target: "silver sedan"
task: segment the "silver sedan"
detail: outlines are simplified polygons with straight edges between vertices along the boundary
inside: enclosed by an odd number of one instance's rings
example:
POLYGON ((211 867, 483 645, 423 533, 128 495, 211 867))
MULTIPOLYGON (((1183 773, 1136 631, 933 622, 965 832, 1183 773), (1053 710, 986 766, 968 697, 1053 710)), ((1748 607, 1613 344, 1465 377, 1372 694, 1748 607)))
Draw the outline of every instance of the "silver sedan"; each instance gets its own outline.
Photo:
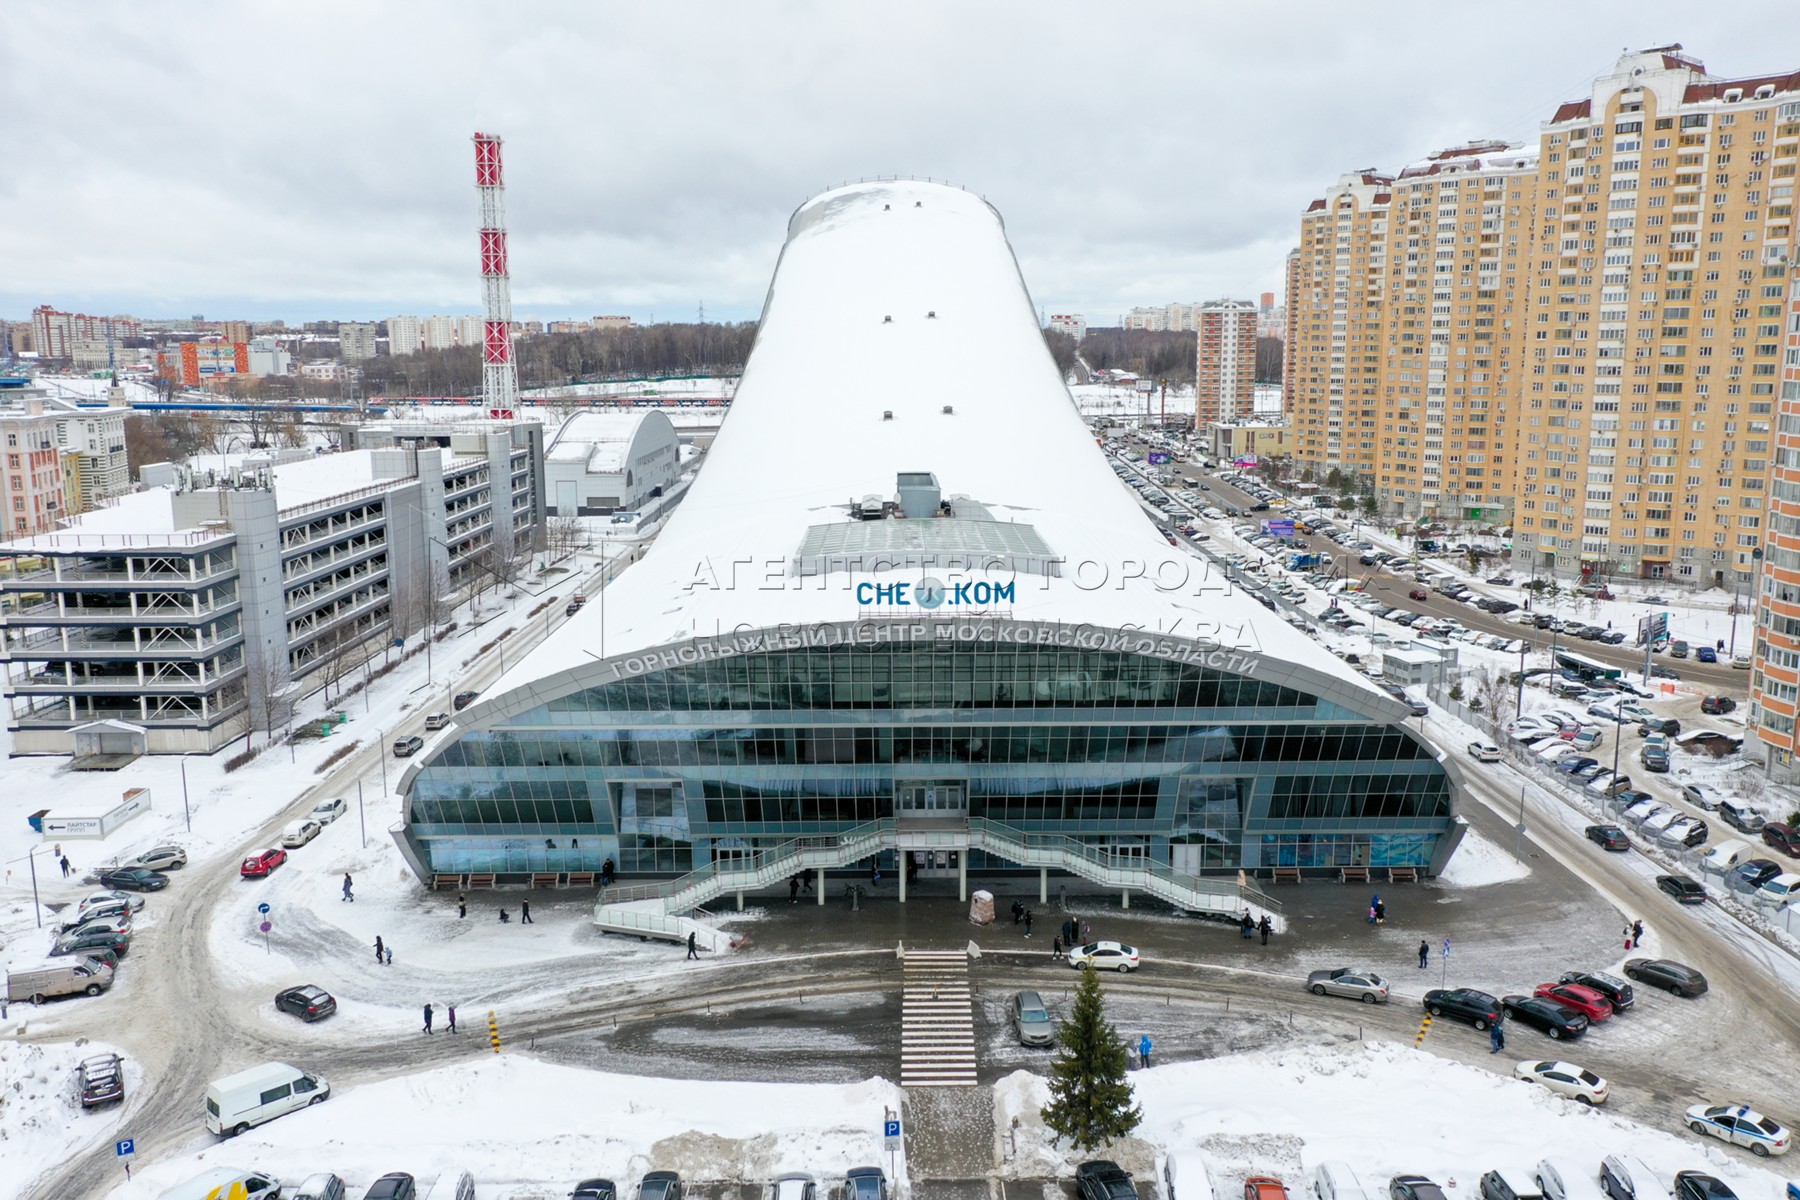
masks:
POLYGON ((1369 1004, 1386 1003, 1389 997, 1389 983, 1375 973, 1348 968, 1313 971, 1308 977, 1307 988, 1315 995, 1333 995, 1357 999, 1369 1004))

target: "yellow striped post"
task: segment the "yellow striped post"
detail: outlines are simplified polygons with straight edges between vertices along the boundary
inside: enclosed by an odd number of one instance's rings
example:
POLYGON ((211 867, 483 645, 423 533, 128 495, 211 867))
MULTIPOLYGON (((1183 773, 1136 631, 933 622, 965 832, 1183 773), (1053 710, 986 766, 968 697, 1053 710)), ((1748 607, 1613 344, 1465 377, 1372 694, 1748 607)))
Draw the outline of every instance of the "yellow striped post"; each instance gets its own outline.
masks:
POLYGON ((490 1010, 488 1014, 488 1027, 491 1047, 497 1055, 501 1049, 501 1040, 498 1028, 497 1016, 494 1010, 490 1010))
MULTIPOLYGON (((1419 1031, 1415 1041, 1415 1048, 1419 1047, 1429 1032, 1432 1024, 1432 1017, 1428 1012, 1424 1017, 1419 1031)), ((496 1050, 499 1049, 496 1042, 496 1050)))

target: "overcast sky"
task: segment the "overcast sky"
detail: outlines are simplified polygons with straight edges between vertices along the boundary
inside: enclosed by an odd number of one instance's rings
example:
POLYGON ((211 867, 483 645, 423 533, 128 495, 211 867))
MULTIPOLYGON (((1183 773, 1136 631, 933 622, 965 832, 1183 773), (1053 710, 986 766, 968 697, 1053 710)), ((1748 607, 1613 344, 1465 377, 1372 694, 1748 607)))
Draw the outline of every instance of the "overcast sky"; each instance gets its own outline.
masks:
POLYGON ((505 137, 515 314, 526 319, 627 312, 641 320, 755 318, 792 209, 825 186, 867 175, 908 174, 955 181, 983 194, 1000 209, 1036 303, 1110 325, 1131 305, 1276 292, 1302 208, 1345 170, 1390 168, 1473 136, 1531 137, 1559 100, 1582 96, 1622 49, 1679 41, 1720 76, 1800 70, 1800 2, 1479 3, 1015 4, 993 0, 686 3, 410 3, 194 4, 5 0, 0 28, 0 316, 24 317, 34 305, 155 316, 363 318, 478 310, 471 132, 483 128, 505 137))

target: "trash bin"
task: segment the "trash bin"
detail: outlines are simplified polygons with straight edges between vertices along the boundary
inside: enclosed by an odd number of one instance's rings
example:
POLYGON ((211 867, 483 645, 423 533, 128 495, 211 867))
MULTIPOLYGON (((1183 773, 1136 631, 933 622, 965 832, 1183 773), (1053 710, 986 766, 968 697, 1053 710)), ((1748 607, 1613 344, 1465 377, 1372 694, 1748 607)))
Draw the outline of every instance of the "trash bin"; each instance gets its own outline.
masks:
POLYGON ((50 810, 44 809, 31 814, 28 818, 28 823, 35 832, 42 834, 43 830, 43 818, 49 814, 50 810))

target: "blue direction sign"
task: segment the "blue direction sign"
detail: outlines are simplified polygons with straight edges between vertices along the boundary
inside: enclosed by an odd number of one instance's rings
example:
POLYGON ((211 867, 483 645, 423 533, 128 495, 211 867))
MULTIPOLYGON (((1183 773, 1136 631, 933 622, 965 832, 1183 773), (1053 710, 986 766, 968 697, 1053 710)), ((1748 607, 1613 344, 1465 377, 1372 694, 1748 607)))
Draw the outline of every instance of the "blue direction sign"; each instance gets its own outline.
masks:
POLYGON ((115 1150, 116 1156, 121 1158, 130 1157, 135 1154, 135 1140, 128 1138, 119 1140, 115 1144, 115 1150))
POLYGON ((261 914, 266 914, 270 912, 270 907, 268 903, 265 902, 259 903, 257 911, 261 914))
POLYGON ((1443 957, 1448 958, 1451 954, 1451 940, 1447 936, 1444 940, 1443 949, 1443 957))

